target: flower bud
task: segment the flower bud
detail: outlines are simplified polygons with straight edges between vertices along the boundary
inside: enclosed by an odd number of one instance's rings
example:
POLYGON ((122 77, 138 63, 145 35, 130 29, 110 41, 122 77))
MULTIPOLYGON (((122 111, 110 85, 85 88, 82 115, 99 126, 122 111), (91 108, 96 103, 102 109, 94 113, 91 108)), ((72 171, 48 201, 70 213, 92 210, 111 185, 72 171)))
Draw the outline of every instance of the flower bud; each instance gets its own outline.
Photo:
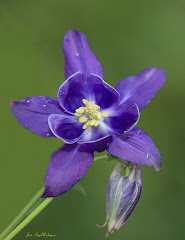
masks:
POLYGON ((106 221, 104 225, 98 227, 103 227, 108 225, 108 229, 106 234, 106 238, 107 237, 116 230, 118 230, 126 221, 131 214, 137 204, 141 194, 142 188, 142 168, 138 164, 132 165, 125 165, 118 163, 112 173, 109 180, 107 191, 107 204, 106 202, 107 214, 106 221))

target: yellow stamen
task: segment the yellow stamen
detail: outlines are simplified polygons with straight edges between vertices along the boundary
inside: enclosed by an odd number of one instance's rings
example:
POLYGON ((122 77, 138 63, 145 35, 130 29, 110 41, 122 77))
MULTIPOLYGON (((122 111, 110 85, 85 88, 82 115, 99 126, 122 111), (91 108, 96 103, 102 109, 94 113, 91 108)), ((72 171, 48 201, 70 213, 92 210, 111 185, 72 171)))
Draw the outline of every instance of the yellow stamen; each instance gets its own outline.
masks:
POLYGON ((86 105, 90 102, 85 99, 84 99, 81 101, 85 104, 83 105, 86 105))
POLYGON ((98 126, 100 121, 98 120, 96 120, 95 125, 96 126, 98 126))
POLYGON ((93 119, 91 121, 91 125, 90 123, 91 126, 95 125, 96 121, 97 120, 93 119))
POLYGON ((85 129, 90 126, 91 122, 91 120, 90 120, 83 125, 83 129, 85 129))
POLYGON ((81 107, 75 111, 77 112, 75 113, 84 113, 85 109, 81 107))
POLYGON ((75 116, 81 116, 83 114, 81 113, 75 113, 75 116))
POLYGON ((108 117, 110 115, 107 113, 103 112, 101 113, 103 117, 108 117))
POLYGON ((82 116, 79 118, 79 122, 84 123, 82 122, 87 122, 88 118, 86 116, 82 116))
POLYGON ((110 115, 108 114, 100 111, 100 106, 96 105, 94 100, 92 103, 85 99, 83 99, 82 102, 83 102, 85 106, 83 107, 79 107, 75 112, 75 116, 79 117, 79 122, 82 123, 86 123, 83 125, 83 129, 87 129, 88 127, 93 126, 95 127, 99 125, 101 118, 103 121, 102 117, 107 117, 110 115))
POLYGON ((98 113, 96 114, 98 119, 101 119, 101 115, 102 116, 100 112, 96 112, 98 113))

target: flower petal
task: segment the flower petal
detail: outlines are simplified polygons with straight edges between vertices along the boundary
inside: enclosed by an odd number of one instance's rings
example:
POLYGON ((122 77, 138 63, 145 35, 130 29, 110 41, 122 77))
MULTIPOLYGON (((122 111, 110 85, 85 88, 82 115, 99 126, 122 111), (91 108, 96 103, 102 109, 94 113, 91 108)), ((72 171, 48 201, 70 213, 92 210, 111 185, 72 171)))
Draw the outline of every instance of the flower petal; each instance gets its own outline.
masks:
POLYGON ((130 166, 125 166, 123 171, 123 164, 117 162, 117 164, 110 177, 107 190, 107 217, 106 217, 108 224, 108 229, 106 234, 106 238, 107 237, 116 230, 118 230, 126 221, 131 214, 135 207, 141 195, 142 187, 142 168, 136 163, 130 170, 130 166), (129 174, 127 174, 129 169, 129 174))
MULTIPOLYGON (((117 186, 120 179, 122 178, 121 173, 121 169, 119 165, 120 164, 116 165, 116 166, 111 174, 108 184, 107 191, 106 207, 107 209, 107 215, 108 219, 110 217, 111 209, 112 198, 115 196, 116 186, 117 186)), ((126 187, 129 183, 129 179, 128 178, 124 178, 123 180, 124 184, 122 184, 122 186, 126 185, 126 187)), ((123 189, 122 190, 123 192, 123 189)))
POLYGON ((79 144, 90 143, 94 143, 99 142, 99 141, 109 137, 109 136, 113 134, 112 133, 111 129, 109 129, 106 125, 102 123, 101 125, 100 123, 100 125, 96 127, 92 126, 88 127, 83 133, 81 138, 78 141, 79 144))
POLYGON ((140 111, 146 106, 155 95, 158 91, 163 85, 166 79, 166 75, 164 70, 160 68, 157 68, 151 67, 146 69, 138 74, 137 75, 128 77, 119 82, 119 83, 116 88, 119 93, 121 97, 121 104, 129 105, 135 103, 138 105, 140 111))
POLYGON ((133 127, 135 126, 139 119, 139 113, 137 105, 133 105, 126 108, 122 108, 118 110, 120 111, 114 111, 113 115, 104 119, 97 127, 91 126, 86 129, 82 135, 82 136, 78 141, 79 144, 86 143, 91 143, 99 141, 109 137, 110 136, 114 133, 119 134, 123 134, 123 133, 128 131, 133 127))
POLYGON ((120 220, 115 224, 114 229, 114 230, 118 230, 127 220, 132 213, 138 202, 140 198, 142 191, 142 186, 140 182, 134 181, 126 188, 124 193, 122 196, 121 200, 122 206, 121 204, 119 209, 118 216, 118 220, 120 217, 120 220))
POLYGON ((81 138, 83 131, 84 133, 83 127, 82 129, 83 124, 79 122, 77 117, 73 116, 56 114, 53 114, 49 116, 48 120, 49 126, 53 134, 57 137, 61 139, 66 143, 71 144, 76 142, 81 138))
POLYGON ((115 109, 118 106, 119 102, 120 96, 116 89, 115 89, 110 85, 106 83, 103 79, 98 76, 94 74, 90 74, 87 78, 87 83, 89 90, 89 100, 91 101, 95 101, 95 103, 101 107, 101 110, 111 108, 115 109), (90 98, 91 96, 91 100, 90 98))
POLYGON ((31 97, 23 99, 19 101, 11 101, 10 103, 12 112, 13 112, 19 123, 25 127, 26 128, 42 136, 49 137, 50 137, 54 136, 50 130, 49 126, 48 125, 48 119, 49 115, 54 114, 52 113, 64 114, 64 113, 63 109, 59 106, 58 101, 50 97, 44 96, 34 96, 36 97, 31 97))
POLYGON ((158 172, 161 168, 161 159, 160 154, 157 148, 151 138, 142 130, 138 128, 134 128, 131 130, 126 134, 120 135, 122 136, 115 135, 113 136, 109 146, 108 147, 108 152, 120 158, 137 163, 152 166, 158 172))
POLYGON ((66 34, 64 38, 63 49, 65 56, 65 62, 66 60, 65 67, 65 73, 66 79, 70 77, 73 74, 77 72, 82 72, 86 75, 93 73, 98 75, 103 78, 103 70, 101 65, 98 59, 90 48, 85 34, 77 31, 75 30, 71 30, 66 33, 66 34))
POLYGON ((92 74, 86 76, 82 73, 79 72, 74 74, 63 83, 59 89, 58 94, 58 99, 59 103, 68 113, 73 114, 75 113, 75 110, 83 105, 82 99, 85 99, 91 102, 96 101, 94 102, 102 108, 100 109, 115 108, 116 108, 119 102, 119 95, 117 91, 104 81, 99 76, 92 74))
POLYGON ((96 151, 98 152, 102 152, 106 150, 107 146, 111 140, 111 137, 106 137, 108 138, 105 138, 101 140, 91 143, 87 143, 87 144, 92 150, 92 152, 96 151))
POLYGON ((94 156, 93 158, 93 154, 86 144, 81 145, 75 144, 70 145, 66 144, 60 149, 52 155, 50 164, 48 168, 45 180, 45 191, 42 197, 45 198, 50 197, 54 197, 64 193, 70 189, 86 174, 90 167, 93 162, 94 156))
POLYGON ((135 126, 139 120, 140 114, 139 115, 139 110, 136 104, 134 104, 132 105, 127 107, 124 105, 120 106, 117 110, 113 111, 115 112, 107 118, 104 119, 105 124, 108 125, 111 130, 112 133, 121 134, 125 133, 135 126))

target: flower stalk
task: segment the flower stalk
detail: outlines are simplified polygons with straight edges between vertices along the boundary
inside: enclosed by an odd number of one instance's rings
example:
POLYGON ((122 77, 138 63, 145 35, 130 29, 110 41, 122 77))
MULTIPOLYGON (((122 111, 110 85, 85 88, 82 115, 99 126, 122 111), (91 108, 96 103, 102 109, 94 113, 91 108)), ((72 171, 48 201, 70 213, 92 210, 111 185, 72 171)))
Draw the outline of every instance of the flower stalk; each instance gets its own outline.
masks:
POLYGON ((47 207, 48 204, 49 206, 49 204, 54 198, 50 197, 52 198, 46 198, 32 213, 17 226, 4 240, 10 240, 14 237, 26 226, 40 213, 43 209, 47 207))
MULTIPOLYGON (((6 229, 2 232, 0 236, 0 240, 10 240, 14 237, 25 227, 45 208, 51 203, 54 198, 49 198, 43 199, 43 200, 36 208, 31 211, 33 207, 37 202, 41 200, 40 198, 43 193, 44 189, 44 185, 30 201, 15 218, 6 229)), ((94 161, 100 160, 102 159, 107 160, 111 160, 113 159, 111 155, 109 154, 103 154, 105 155, 101 155, 94 158, 94 161)))
POLYGON ((44 190, 44 185, 35 195, 30 201, 21 211, 13 220, 7 228, 2 232, 0 236, 0 240, 4 239, 12 230, 13 229, 25 218, 27 214, 31 209, 35 203, 39 200, 40 200, 40 196, 41 196, 44 190))

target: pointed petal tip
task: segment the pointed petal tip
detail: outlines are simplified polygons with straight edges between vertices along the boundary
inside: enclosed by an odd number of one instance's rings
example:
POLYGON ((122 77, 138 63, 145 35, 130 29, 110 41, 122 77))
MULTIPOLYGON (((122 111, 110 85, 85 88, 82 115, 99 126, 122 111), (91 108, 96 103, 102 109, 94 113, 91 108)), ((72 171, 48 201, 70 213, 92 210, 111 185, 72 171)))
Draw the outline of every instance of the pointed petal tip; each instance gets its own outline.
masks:
POLYGON ((152 74, 156 74, 160 75, 160 77, 164 82, 166 79, 166 72, 163 68, 151 66, 152 67, 149 67, 140 72, 139 74, 143 74, 144 73, 148 74, 149 77, 151 73, 152 76, 152 74))
POLYGON ((10 100, 9 102, 11 110, 14 112, 15 111, 18 109, 19 105, 18 101, 16 101, 10 100))
POLYGON ((110 234, 108 231, 105 236, 106 239, 110 234))
POLYGON ((158 156, 156 156, 152 159, 151 160, 151 165, 154 169, 157 173, 158 172, 161 171, 162 167, 161 160, 161 156, 159 150, 158 152, 158 156))
POLYGON ((69 36, 73 35, 76 31, 73 29, 71 29, 65 33, 64 37, 64 41, 68 42, 69 38, 69 36))
POLYGON ((162 169, 162 167, 160 166, 156 166, 158 167, 154 167, 154 168, 156 172, 160 172, 162 169))
POLYGON ((12 108, 16 105, 15 102, 15 101, 10 100, 9 103, 11 108, 12 108))
POLYGON ((109 237, 111 233, 114 233, 111 231, 107 231, 105 237, 105 238, 109 237))
POLYGON ((163 68, 159 68, 155 67, 156 70, 161 72, 161 73, 163 76, 164 82, 166 79, 166 72, 163 68))
POLYGON ((109 237, 113 232, 114 234, 115 229, 114 226, 110 228, 109 225, 106 233, 105 238, 109 237))
MULTIPOLYGON (((80 35, 86 38, 86 35, 83 33, 79 31, 74 29, 71 29, 65 33, 64 37, 64 45, 66 43, 66 44, 70 42, 70 40, 74 40, 80 36, 78 35, 80 35)), ((65 46, 63 45, 63 50, 65 50, 65 46)))
POLYGON ((71 34, 75 34, 79 33, 79 31, 75 29, 69 29, 65 34, 64 39, 67 35, 71 34))
POLYGON ((118 230, 124 225, 125 221, 121 222, 123 223, 118 223, 114 226, 114 230, 117 231, 118 230))

